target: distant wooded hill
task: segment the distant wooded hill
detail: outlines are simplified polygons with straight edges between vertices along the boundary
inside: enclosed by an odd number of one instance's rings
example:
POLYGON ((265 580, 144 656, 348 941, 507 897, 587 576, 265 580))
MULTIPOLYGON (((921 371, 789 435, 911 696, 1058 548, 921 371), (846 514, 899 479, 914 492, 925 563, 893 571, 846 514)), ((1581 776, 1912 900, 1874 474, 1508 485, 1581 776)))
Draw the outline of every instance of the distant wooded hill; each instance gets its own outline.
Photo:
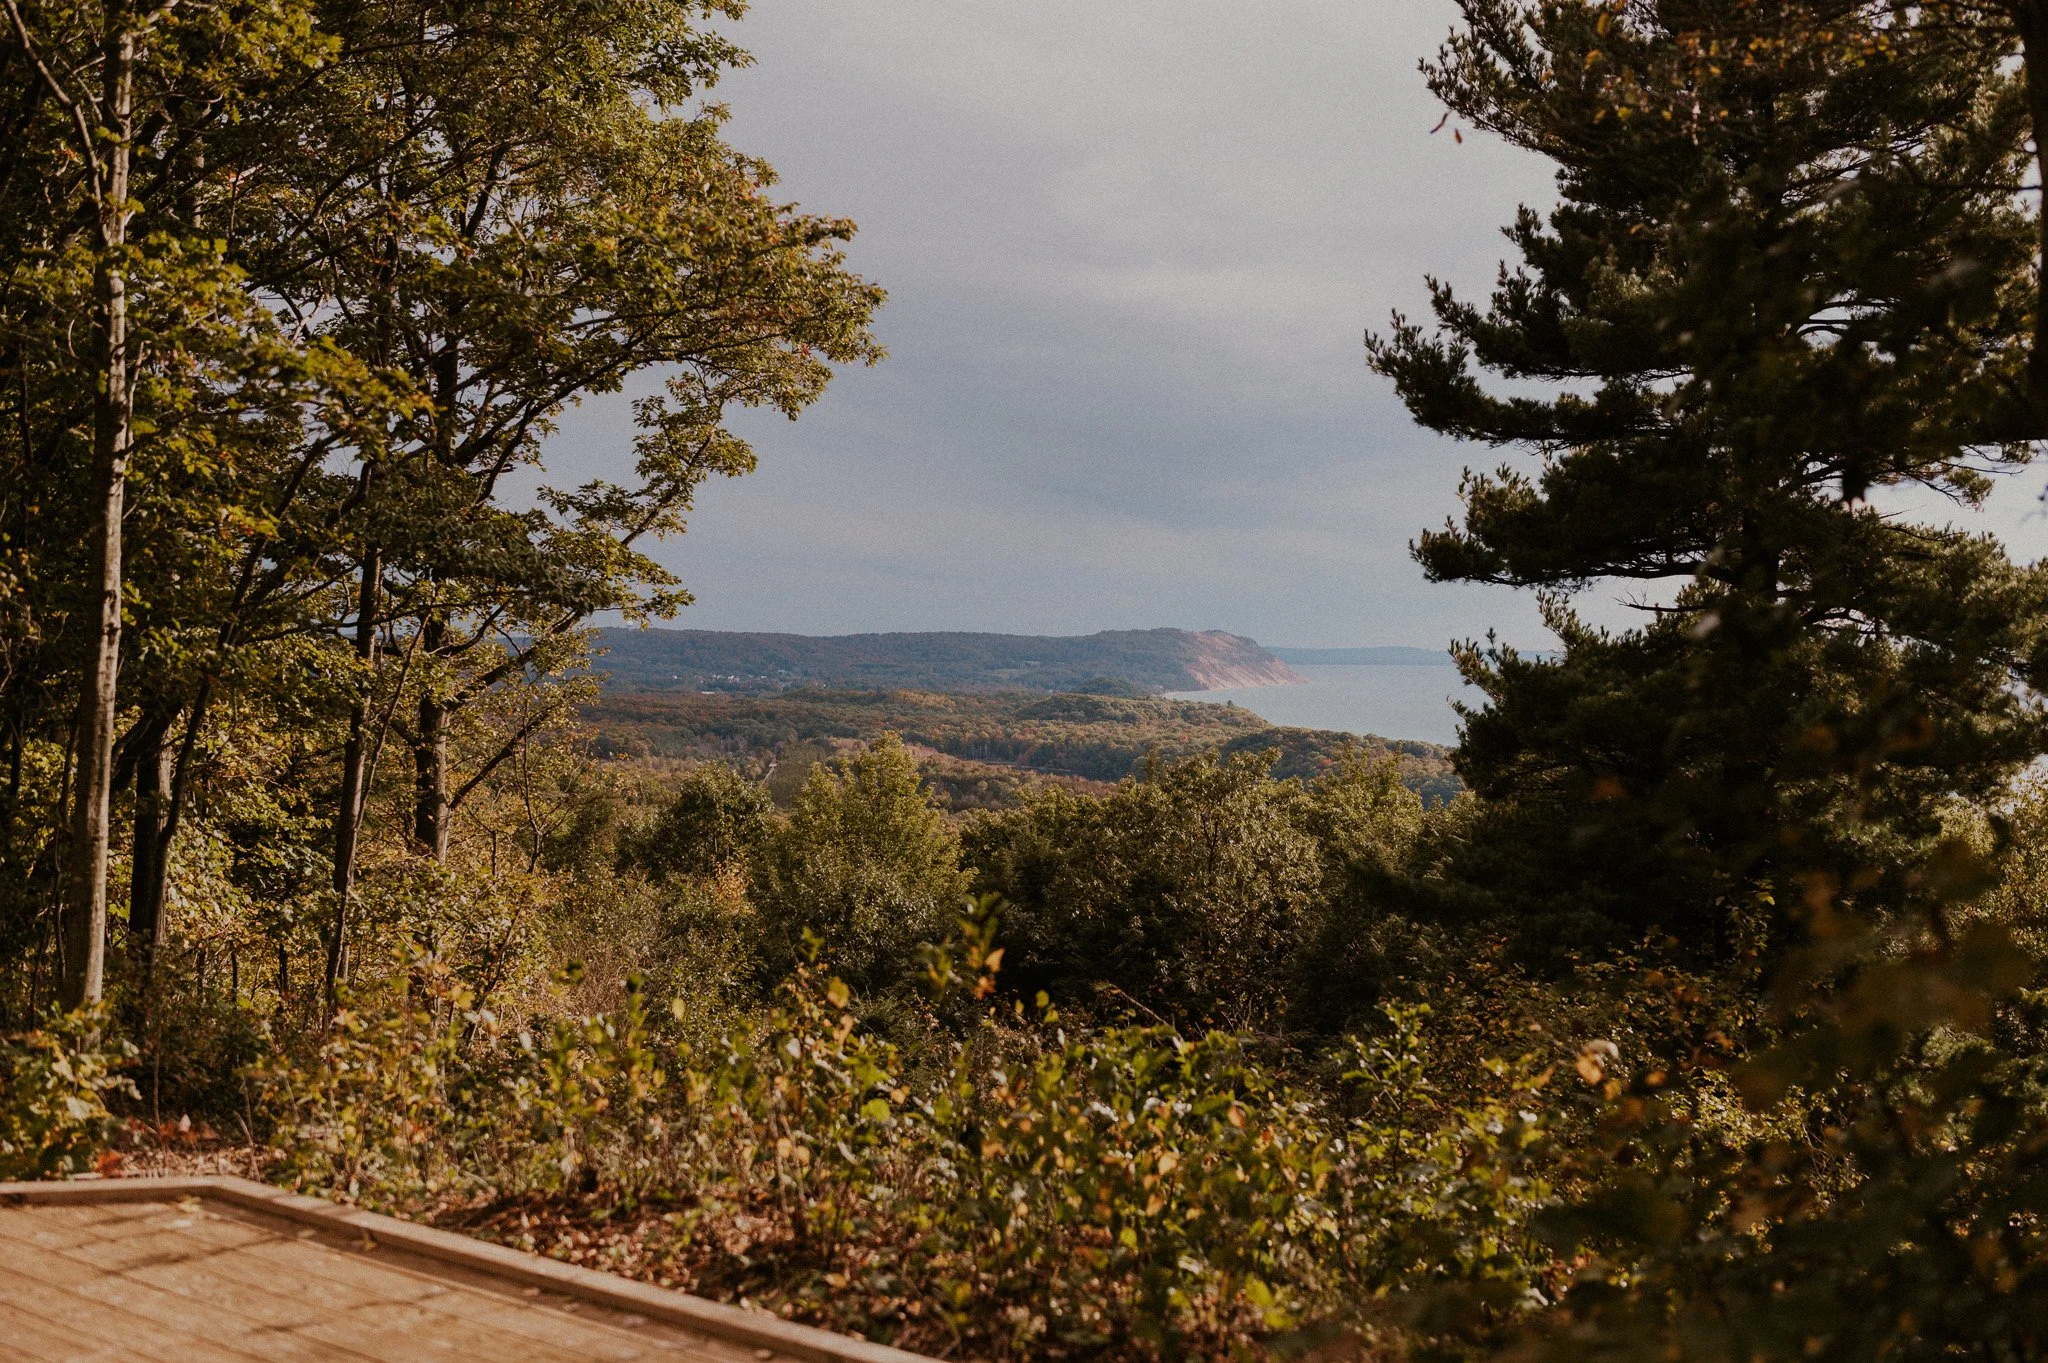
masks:
POLYGON ((632 759, 725 760, 792 768, 795 777, 839 743, 869 741, 884 732, 895 732, 915 748, 946 760, 926 763, 927 781, 947 791, 956 807, 1012 804, 1022 782, 1045 777, 1107 782, 1137 773, 1149 756, 1171 761, 1203 753, 1276 752, 1276 776, 1313 778, 1325 774, 1353 752, 1375 759, 1401 758, 1404 780, 1433 804, 1451 798, 1462 788, 1442 747, 1426 743, 1275 726, 1239 706, 1194 701, 1076 694, 930 694, 909 692, 793 690, 774 696, 709 695, 681 692, 610 695, 583 711, 601 754, 632 759))
POLYGON ((821 637, 769 633, 613 628, 598 631, 605 654, 597 665, 610 674, 608 692, 710 691, 761 694, 802 686, 868 690, 1156 693, 1295 683, 1303 680, 1284 663, 1250 639, 1225 633, 1162 629, 1104 632, 1082 637, 1049 637, 978 633, 890 633, 821 637))

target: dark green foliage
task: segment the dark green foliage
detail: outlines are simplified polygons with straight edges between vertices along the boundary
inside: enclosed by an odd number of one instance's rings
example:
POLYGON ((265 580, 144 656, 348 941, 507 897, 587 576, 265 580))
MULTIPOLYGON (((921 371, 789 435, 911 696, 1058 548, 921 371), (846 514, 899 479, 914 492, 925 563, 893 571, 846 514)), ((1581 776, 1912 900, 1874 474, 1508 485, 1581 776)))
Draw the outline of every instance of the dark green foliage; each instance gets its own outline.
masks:
POLYGON ((835 970, 881 989, 912 975, 919 944, 944 927, 969 885, 998 902, 1010 984, 1026 998, 1038 989, 1118 1015, 1131 1009, 1192 1024, 1304 1029, 1328 1035, 1371 1015, 1399 978, 1424 968, 1426 936, 1404 911, 1429 897, 1424 830, 1455 815, 1427 812, 1394 763, 1355 751, 1328 775, 1308 785, 1272 776, 1274 753, 1187 758, 1095 794, 1049 784, 1023 793, 1020 804, 966 818, 957 833, 938 808, 928 761, 922 772, 902 744, 886 736, 871 747, 810 765, 782 815, 771 811, 768 786, 723 763, 688 769, 650 823, 621 837, 621 865, 644 872, 659 886, 672 943, 718 977, 738 983, 747 972, 708 964, 713 955, 754 962, 758 990, 808 955, 808 935, 819 937, 835 970))
POLYGON ((1442 890, 1434 871, 1435 843, 1466 821, 1470 801, 1425 812, 1423 800, 1403 782, 1401 762, 1371 759, 1357 751, 1332 773, 1310 783, 1293 817, 1320 850, 1321 881, 1311 915, 1294 944, 1288 975, 1287 1021, 1290 1028, 1328 1036, 1371 1024, 1373 1014, 1390 998, 1399 998, 1442 971, 1442 934, 1432 923, 1442 890))
POLYGON ((915 762, 899 741, 887 736, 868 749, 812 769, 787 818, 766 839, 754 864, 753 897, 763 936, 763 954, 776 978, 811 955, 808 938, 824 942, 830 969, 870 989, 903 979, 917 958, 916 946, 942 936, 967 891, 955 831, 921 788, 915 762))
POLYGON ((2011 190, 2024 169, 2026 118, 2016 75, 1975 28, 1951 24, 1942 7, 1711 4, 1668 7, 1466 0, 1466 24, 1430 75, 1452 112, 1557 162, 1562 203, 1546 218, 1524 211, 1509 233, 1522 258, 1483 309, 1434 284, 1437 336, 1401 320, 1371 351, 1420 421, 1436 430, 1534 455, 1537 468, 1466 477, 1464 523, 1422 537, 1415 552, 1432 578, 1538 587, 1565 650, 1554 662, 1467 648, 1460 662, 1490 703, 1468 719, 1458 769, 1493 819, 1465 873, 1546 939, 1624 941, 1653 924, 1725 959, 1734 951, 1733 905, 1790 870, 1778 831, 1788 822, 1826 832, 1842 865, 1870 840, 1929 846, 1948 800, 1989 800, 2048 740, 2039 703, 2014 680, 2041 681, 2048 584, 2040 570, 2016 567, 1993 541, 1882 515, 1861 498, 1871 487, 1923 487, 1972 502, 2028 452, 1995 436, 2021 387, 2035 232, 2011 190), (1595 579, 1691 580, 1644 628, 1609 634, 1578 625, 1563 599, 1595 579), (1878 776, 1852 788, 1826 754, 1879 728, 1889 740, 1862 746, 1878 776), (1474 371, 1525 384, 1522 396, 1493 395, 1474 371))
POLYGON ((1123 996, 1104 1001, 1113 1009, 1134 1005, 1156 1015, 1202 1022, 1269 1023, 1279 1009, 1275 989, 1289 938, 1299 931, 1319 876, 1315 847, 1294 825, 1261 760, 1241 758, 1226 764, 1199 758, 1095 801, 1049 791, 1019 811, 986 819, 969 831, 966 854, 978 887, 1001 896, 1011 981, 1027 991, 1042 988, 1067 1001, 1086 997, 1098 986, 1111 986, 1123 996))
MULTIPOLYGON (((231 6, 29 5, 0 31, 8 104, 0 119, 0 523, 7 540, 0 593, 0 952, 42 962, 5 978, 6 1007, 26 1019, 47 991, 50 913, 78 742, 73 719, 90 646, 95 377, 85 359, 106 252, 94 245, 92 192, 58 79, 97 89, 109 35, 128 24, 138 45, 131 230, 117 270, 127 280, 137 423, 127 480, 113 814, 121 822, 114 915, 147 929, 209 804, 259 804, 250 791, 276 791, 275 808, 218 831, 238 847, 239 886, 294 905, 293 958, 306 949, 344 966, 347 889, 390 828, 392 779, 411 766, 413 813, 395 835, 447 860, 467 803, 510 775, 579 699, 580 621, 599 609, 663 613, 688 598, 643 548, 675 532, 703 480, 745 473, 753 454, 724 424, 731 409, 766 405, 793 417, 820 394, 834 365, 879 357, 866 326, 882 294, 844 267, 850 222, 800 213, 771 194, 772 170, 728 145, 707 89, 745 54, 712 29, 736 4, 495 5, 281 3, 231 6), (510 471, 541 464, 541 442, 566 404, 662 365, 665 393, 635 406, 640 433, 609 482, 522 488, 516 508, 500 498, 510 471)), ((140 931, 136 967, 167 945, 140 931)))
POLYGON ((1393 898, 1388 888, 1403 876, 1422 818, 1420 802, 1401 785, 1391 763, 1371 767, 1361 758, 1310 788, 1272 779, 1270 754, 1203 757, 1156 769, 1099 799, 1048 790, 1017 809, 970 823, 963 845, 978 888, 1001 897, 1009 981, 1025 992, 1043 988, 1062 1000, 1099 1002, 1112 1013, 1130 1007, 1185 1023, 1274 1030, 1294 1011, 1340 1024, 1364 1009, 1386 982, 1368 940, 1371 922, 1393 898))
POLYGON ((939 806, 954 814, 1018 808, 1037 789, 1053 785, 1083 793, 1099 793, 1107 788, 1107 783, 1076 777, 1051 775, 1004 764, 964 760, 939 754, 924 757, 920 763, 921 780, 939 806))
POLYGON ((1729 1028, 1733 1010, 1659 974, 1669 1020, 1662 1041, 1640 1057, 1581 1055, 1581 1072, 1606 1099, 1598 1124, 1567 1165, 1584 1193, 1544 1218, 1546 1236, 1563 1252, 1590 1255, 1554 1319, 1533 1323, 1537 1358, 1716 1360, 2034 1358, 2048 1342, 2048 1251, 2038 1230, 2048 1210, 2048 1104, 2044 1104, 2040 953, 2017 942, 2010 921, 2038 919, 2038 897, 2014 886, 1976 907, 1967 907, 1994 877, 1980 854, 1958 838, 1922 868, 1927 901, 1909 906, 1869 885, 1856 892, 1815 877, 1802 894, 1811 945, 1783 962, 1749 1028, 1729 1028), (1744 1129, 1701 1120, 1703 1112, 1736 1096, 1753 1115, 1744 1129), (1724 1029, 1747 1032, 1756 1050, 1741 1056, 1724 1029))
POLYGON ((2032 452, 2018 437, 2040 432, 2027 374, 2038 230, 2015 195, 2034 135, 2017 40, 1996 7, 1830 3, 1613 5, 1466 0, 1466 22, 1432 75, 1452 111, 1558 162, 1563 203, 1546 222, 1526 212, 1511 233, 1524 258, 1483 313, 1436 287, 1439 339, 1401 323, 1373 354, 1426 425, 1540 455, 1539 473, 1467 477, 1465 523, 1423 538, 1416 552, 1431 575, 1540 587, 1565 654, 1553 663, 1469 648, 1462 661, 1491 703, 1469 719, 1458 762, 1479 800, 1460 867, 1502 906, 1524 911, 1544 946, 1605 945, 1651 930, 1656 949, 1715 963, 1710 985, 1653 970, 1666 1018, 1642 1055, 1593 1038, 1574 1066, 1602 1106, 1564 1168, 1581 1193, 1545 1220, 1557 1253, 1581 1265, 1525 1353, 1561 1359, 2023 1359, 2048 1348, 2042 1220, 2048 1209, 2048 1112, 2041 1084, 2040 959, 2011 930, 2039 913, 2018 885, 1980 904, 2009 848, 2011 779, 2044 751, 2044 579, 1989 540, 1878 514, 1862 497, 1874 486, 1917 486, 1971 501, 2032 452), (1601 577, 1691 579, 1645 628, 1609 634, 1574 621, 1563 596, 1601 577), (1468 371, 1472 360, 1501 378, 1545 381, 1534 396, 1494 398, 1468 371))
POLYGON ((690 769, 678 786, 673 797, 649 827, 628 839, 622 850, 623 861, 644 871, 658 885, 679 877, 710 877, 761 848, 766 837, 772 800, 766 788, 728 764, 712 763, 690 769))

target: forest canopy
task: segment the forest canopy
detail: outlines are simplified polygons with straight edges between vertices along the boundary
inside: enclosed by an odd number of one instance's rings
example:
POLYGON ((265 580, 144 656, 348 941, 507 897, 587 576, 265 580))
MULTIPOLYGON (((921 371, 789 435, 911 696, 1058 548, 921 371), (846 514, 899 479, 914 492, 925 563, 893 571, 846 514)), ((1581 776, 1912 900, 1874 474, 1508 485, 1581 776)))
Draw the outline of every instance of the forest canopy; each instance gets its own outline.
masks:
POLYGON ((728 143, 716 81, 743 62, 739 2, 0 4, 0 1177, 230 1169, 935 1355, 986 1358, 2026 1359, 2048 1354, 2048 792, 2048 571, 1995 539, 1876 509, 1883 488, 1977 503, 2048 440, 2047 4, 1821 0, 1472 0, 1425 74, 1452 121, 1548 158, 1557 202, 1517 215, 1491 296, 1433 280, 1430 321, 1395 316, 1366 356, 1424 427, 1490 451, 1454 519, 1414 543, 1428 576, 1537 592, 1559 650, 1458 649, 1480 693, 1451 755, 1268 728, 1239 712, 1116 694, 596 698, 592 621, 666 619, 690 599, 649 545, 683 531, 699 488, 755 466, 728 418, 747 407, 800 415, 840 366, 875 361, 879 289, 848 268, 852 224, 783 202, 769 167, 728 143), (546 439, 569 403, 659 382, 610 481, 554 486, 546 439), (1585 624, 1573 599, 1611 582, 1679 582, 1630 629, 1585 624), (973 792, 965 761, 1033 772, 996 799, 973 792))

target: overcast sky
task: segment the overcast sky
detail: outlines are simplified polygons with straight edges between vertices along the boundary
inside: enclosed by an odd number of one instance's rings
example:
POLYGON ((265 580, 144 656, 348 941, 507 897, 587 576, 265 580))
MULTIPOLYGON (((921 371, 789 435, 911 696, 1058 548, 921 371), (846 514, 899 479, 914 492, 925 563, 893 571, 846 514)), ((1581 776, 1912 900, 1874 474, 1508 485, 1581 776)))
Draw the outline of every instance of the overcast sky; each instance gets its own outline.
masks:
MULTIPOLYGON (((1225 629, 1280 645, 1439 644, 1492 629, 1525 646, 1544 642, 1525 594, 1425 583, 1406 552, 1410 538, 1454 513, 1460 469, 1498 456, 1420 433, 1363 358, 1361 336, 1395 309, 1424 312, 1426 273, 1485 292, 1516 204, 1550 201, 1547 167, 1479 135, 1455 140, 1415 69, 1448 32, 1455 6, 1438 0, 758 0, 734 32, 758 62, 720 85, 734 144, 778 167, 783 197, 860 223, 851 262, 891 293, 877 327, 891 357, 876 369, 847 371, 798 423, 757 416, 739 422, 762 456, 758 473, 707 491, 686 535, 658 551, 699 597, 678 626, 824 633, 948 628, 1060 634, 1163 625, 1225 629)), ((624 459, 631 428, 616 400, 572 412, 548 454, 558 473, 624 459)), ((1606 620, 1627 615, 1603 592, 1588 612, 1606 620)))

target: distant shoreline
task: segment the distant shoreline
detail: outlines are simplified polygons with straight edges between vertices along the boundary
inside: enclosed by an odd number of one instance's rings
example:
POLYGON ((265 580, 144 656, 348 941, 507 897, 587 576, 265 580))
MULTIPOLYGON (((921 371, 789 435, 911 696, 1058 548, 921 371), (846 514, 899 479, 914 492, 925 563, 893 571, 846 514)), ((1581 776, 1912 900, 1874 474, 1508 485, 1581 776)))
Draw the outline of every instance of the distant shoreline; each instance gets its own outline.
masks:
POLYGON ((1400 646, 1383 646, 1348 648, 1298 648, 1269 646, 1266 651, 1288 665, 1332 666, 1455 666, 1455 661, 1447 650, 1400 646))
POLYGON ((1333 664, 1293 663, 1304 675, 1308 685, 1166 693, 1168 699, 1244 708, 1277 726, 1368 735, 1394 735, 1452 747, 1460 740, 1460 719, 1454 703, 1483 706, 1485 699, 1447 660, 1442 664, 1333 664))

